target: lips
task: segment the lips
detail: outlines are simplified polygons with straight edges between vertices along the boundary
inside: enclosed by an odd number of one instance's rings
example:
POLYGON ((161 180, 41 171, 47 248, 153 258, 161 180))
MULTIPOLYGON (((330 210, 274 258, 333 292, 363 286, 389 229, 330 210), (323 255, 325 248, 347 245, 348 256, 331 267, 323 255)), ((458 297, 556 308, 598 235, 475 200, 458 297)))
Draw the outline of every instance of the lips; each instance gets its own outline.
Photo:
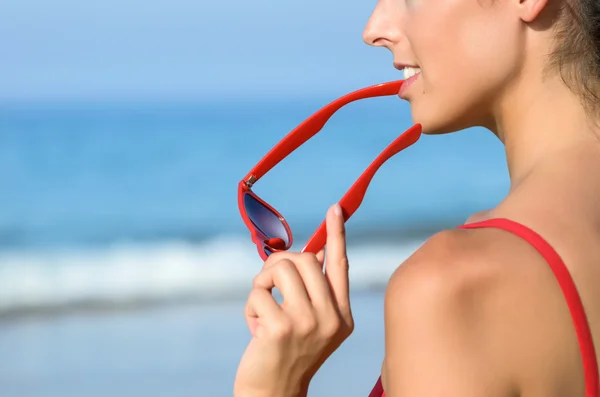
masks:
POLYGON ((395 61, 393 63, 394 68, 401 71, 405 69, 406 68, 413 68, 420 69, 420 68, 417 64, 407 63, 403 63, 395 61))
MULTIPOLYGON (((409 88, 412 84, 414 84, 420 75, 420 72, 416 72, 414 73, 410 72, 408 73, 410 77, 406 78, 405 79, 402 85, 398 94, 399 97, 405 99, 405 93, 409 88)), ((405 78, 407 74, 405 70, 405 78)))
POLYGON ((394 62, 394 67, 404 73, 404 81, 400 89, 399 96, 403 99, 405 91, 418 79, 422 69, 418 66, 410 64, 405 64, 397 62, 394 62))

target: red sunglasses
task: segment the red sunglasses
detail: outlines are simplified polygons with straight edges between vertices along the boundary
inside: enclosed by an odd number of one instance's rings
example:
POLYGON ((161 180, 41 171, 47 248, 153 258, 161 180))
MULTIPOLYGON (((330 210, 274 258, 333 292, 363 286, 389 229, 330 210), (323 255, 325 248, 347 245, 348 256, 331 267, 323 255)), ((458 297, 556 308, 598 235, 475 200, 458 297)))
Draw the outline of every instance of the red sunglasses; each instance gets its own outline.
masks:
MULTIPOLYGON (((354 101, 367 98, 397 95, 404 81, 400 80, 376 85, 361 89, 346 95, 334 101, 322 108, 304 121, 268 152, 266 156, 249 172, 239 184, 238 191, 238 205, 243 221, 251 232, 252 240, 257 246, 259 254, 264 261, 274 252, 288 250, 292 245, 293 239, 291 230, 287 222, 280 213, 256 195, 252 190, 252 186, 263 176, 283 159, 319 132, 334 113, 344 106, 354 101)), ((391 143, 373 162, 356 181, 339 202, 346 222, 358 208, 363 200, 370 182, 379 168, 390 158, 399 152, 415 143, 421 137, 421 124, 416 124, 391 143)), ((312 236, 302 251, 316 253, 324 247, 326 242, 326 226, 324 220, 317 230, 312 236)))

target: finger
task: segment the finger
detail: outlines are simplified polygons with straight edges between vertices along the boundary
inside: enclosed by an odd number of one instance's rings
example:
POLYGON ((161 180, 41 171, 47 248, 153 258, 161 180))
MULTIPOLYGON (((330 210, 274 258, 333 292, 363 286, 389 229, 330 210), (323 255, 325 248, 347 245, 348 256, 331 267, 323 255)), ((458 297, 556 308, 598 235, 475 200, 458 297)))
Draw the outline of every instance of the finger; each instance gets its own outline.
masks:
POLYGON ((294 262, 298 271, 304 282, 305 287, 313 306, 318 309, 327 308, 332 308, 338 305, 333 302, 329 285, 323 273, 322 263, 315 254, 309 253, 304 253, 294 262))
POLYGON ((254 287, 263 289, 269 291, 276 286, 279 290, 283 298, 283 305, 298 309, 307 309, 310 305, 309 296, 305 287, 304 282, 295 265, 291 260, 283 259, 269 267, 262 270, 254 279, 254 287))
POLYGON ((284 251, 279 251, 271 254, 263 264, 263 269, 269 268, 273 266, 282 260, 289 260, 295 262, 301 255, 301 253, 284 251))
POLYGON ((324 249, 315 254, 307 252, 292 252, 282 251, 274 253, 265 261, 263 265, 263 269, 265 269, 273 266, 282 260, 288 260, 294 263, 301 261, 310 256, 312 256, 318 259, 320 254, 324 256, 324 249))
MULTIPOLYGON (((318 255, 306 252, 302 253, 298 253, 280 252, 278 257, 280 261, 290 261, 295 267, 302 280, 310 301, 315 308, 321 308, 326 307, 328 303, 330 307, 332 299, 329 285, 323 273, 323 260, 319 260, 318 255)), ((278 262, 266 261, 264 267, 266 270, 276 266, 278 262)), ((324 252, 320 254, 324 257, 324 252)))
POLYGON ((245 308, 245 317, 249 330, 253 336, 259 336, 260 327, 269 324, 270 322, 277 321, 284 315, 282 310, 273 297, 267 290, 260 288, 253 288, 250 293, 245 308))
POLYGON ((346 250, 345 227, 340 205, 336 204, 329 209, 326 220, 327 234, 327 248, 325 266, 325 275, 335 300, 342 314, 348 314, 350 309, 349 298, 349 268, 346 250))

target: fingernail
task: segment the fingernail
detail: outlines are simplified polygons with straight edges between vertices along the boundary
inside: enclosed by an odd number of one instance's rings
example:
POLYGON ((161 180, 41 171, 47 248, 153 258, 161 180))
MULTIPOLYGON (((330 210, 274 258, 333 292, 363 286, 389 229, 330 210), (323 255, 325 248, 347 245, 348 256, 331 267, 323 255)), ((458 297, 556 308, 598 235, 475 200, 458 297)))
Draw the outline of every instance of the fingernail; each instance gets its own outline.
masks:
POLYGON ((336 203, 334 206, 334 214, 337 216, 341 216, 342 214, 342 210, 340 205, 338 204, 340 203, 336 203))

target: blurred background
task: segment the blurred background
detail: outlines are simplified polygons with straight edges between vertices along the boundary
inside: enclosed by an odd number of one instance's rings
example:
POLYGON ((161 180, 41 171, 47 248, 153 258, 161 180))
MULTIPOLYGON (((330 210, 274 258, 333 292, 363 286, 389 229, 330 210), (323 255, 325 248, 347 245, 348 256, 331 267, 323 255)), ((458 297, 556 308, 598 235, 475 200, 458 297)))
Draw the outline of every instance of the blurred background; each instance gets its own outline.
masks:
MULTIPOLYGON (((80 1, 3 0, 0 15, 0 391, 2 397, 39 396, 230 396, 237 363, 249 339, 242 312, 245 297, 261 262, 237 209, 237 184, 268 150, 300 122, 333 99, 365 86, 402 78, 387 51, 366 46, 360 36, 376 1, 293 0, 289 1, 128 0, 80 1)), ((471 213, 493 206, 509 188, 502 146, 488 131, 474 129, 446 136, 426 137, 386 163, 375 177, 361 208, 347 224, 356 332, 325 365, 312 384, 311 397, 336 395, 367 396, 378 375, 383 352, 382 290, 391 272, 433 232, 461 224, 471 213)), ((337 201, 380 151, 412 124, 407 104, 394 97, 357 101, 337 113, 323 131, 279 165, 255 186, 255 191, 284 214, 294 232, 298 250, 322 220, 328 207, 337 201)))

